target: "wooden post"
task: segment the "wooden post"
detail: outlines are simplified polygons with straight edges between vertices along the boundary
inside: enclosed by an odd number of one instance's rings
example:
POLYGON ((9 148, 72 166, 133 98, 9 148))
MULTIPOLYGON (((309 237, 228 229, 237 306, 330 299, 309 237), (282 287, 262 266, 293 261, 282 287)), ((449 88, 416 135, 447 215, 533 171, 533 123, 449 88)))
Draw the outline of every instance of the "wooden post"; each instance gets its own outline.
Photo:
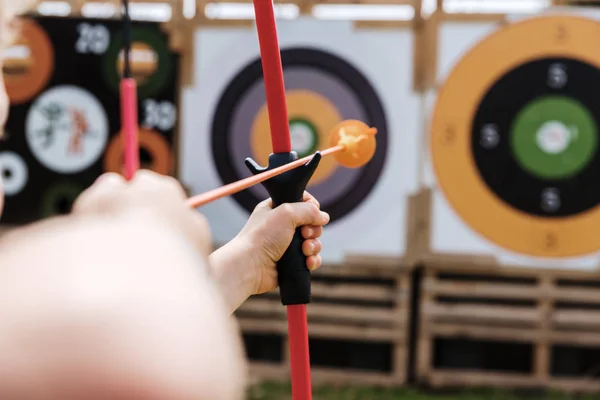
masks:
POLYGON ((550 363, 551 345, 550 343, 551 319, 553 304, 550 295, 555 280, 550 276, 543 276, 539 282, 542 294, 543 293, 538 305, 538 309, 541 316, 539 331, 539 339, 535 345, 534 360, 534 375, 539 384, 547 385, 550 378, 550 363))

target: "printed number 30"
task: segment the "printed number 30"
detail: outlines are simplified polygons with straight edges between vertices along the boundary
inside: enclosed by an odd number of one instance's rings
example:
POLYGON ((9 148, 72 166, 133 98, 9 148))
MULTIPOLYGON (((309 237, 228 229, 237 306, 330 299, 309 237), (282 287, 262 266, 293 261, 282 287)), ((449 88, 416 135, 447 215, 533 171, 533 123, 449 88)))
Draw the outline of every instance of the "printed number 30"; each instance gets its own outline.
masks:
POLYGON ((76 51, 81 54, 93 54, 100 55, 106 52, 110 43, 110 33, 106 26, 98 24, 99 25, 93 25, 86 23, 82 23, 78 25, 77 29, 79 33, 79 37, 75 45, 76 51))
POLYGON ((177 111, 175 105, 170 102, 166 101, 157 102, 157 101, 151 99, 144 101, 144 106, 145 116, 143 126, 150 129, 157 128, 164 131, 170 130, 175 126, 177 117, 177 111))

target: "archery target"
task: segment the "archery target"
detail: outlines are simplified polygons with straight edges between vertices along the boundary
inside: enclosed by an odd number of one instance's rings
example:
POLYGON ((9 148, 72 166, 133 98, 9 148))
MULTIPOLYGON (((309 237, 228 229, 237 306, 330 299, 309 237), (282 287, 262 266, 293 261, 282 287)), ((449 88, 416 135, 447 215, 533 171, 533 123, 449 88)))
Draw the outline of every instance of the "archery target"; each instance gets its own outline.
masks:
MULTIPOLYGON (((345 217, 369 195, 380 177, 386 160, 388 144, 387 124, 382 104, 377 94, 364 75, 348 62, 328 52, 309 48, 291 47, 281 52, 287 96, 290 127, 295 151, 301 156, 306 156, 318 149, 327 148, 329 132, 340 120, 353 119, 360 120, 378 128, 376 154, 368 165, 360 169, 350 169, 338 167, 333 157, 324 158, 307 188, 320 202, 323 208, 330 213, 332 224, 345 217)), ((223 182, 232 182, 243 178, 248 175, 244 162, 245 156, 250 155, 259 163, 267 165, 270 152, 270 134, 260 58, 255 59, 238 73, 224 91, 217 105, 211 131, 212 154, 222 154, 226 157, 215 157, 215 165, 223 182)), ((251 212, 257 204, 268 196, 266 190, 258 185, 233 196, 247 212, 251 212)))
MULTIPOLYGON (((131 32, 132 46, 131 58, 132 70, 132 75, 138 83, 138 93, 141 98, 152 97, 164 90, 170 82, 174 67, 172 54, 163 37, 153 29, 149 29, 145 27, 134 27, 131 32)), ((115 92, 119 92, 119 84, 122 76, 123 46, 123 35, 119 33, 113 37, 107 49, 103 63, 104 78, 108 84, 115 92)))
POLYGON ((99 100, 86 90, 73 86, 60 86, 51 89, 40 96, 33 104, 27 116, 25 129, 25 133, 29 147, 33 155, 46 167, 54 171, 67 174, 79 172, 86 169, 97 161, 101 157, 109 136, 107 116, 102 105, 99 100))
MULTIPOLYGON (((25 18, 21 37, 5 54, 4 77, 7 83, 11 104, 6 125, 6 132, 0 144, 0 165, 7 191, 1 222, 12 225, 21 225, 68 212, 77 195, 94 183, 101 174, 108 171, 122 172, 116 165, 123 160, 120 147, 121 113, 119 90, 119 71, 122 66, 120 43, 123 29, 122 21, 107 19, 89 19, 78 17, 59 17, 37 16, 25 18), (10 153, 17 155, 23 162, 18 162, 10 153), (17 94, 22 101, 15 101, 17 94)), ((174 154, 178 118, 179 82, 178 70, 179 55, 168 47, 170 37, 160 23, 134 21, 133 71, 142 88, 138 95, 137 107, 142 145, 141 166, 167 174, 173 174, 174 154)))
MULTIPOLYGON (((140 149, 140 154, 139 156, 141 169, 147 169, 165 175, 171 174, 173 170, 173 165, 168 142, 157 132, 152 130, 141 129, 138 134, 138 141, 140 149)), ((105 154, 104 165, 105 171, 109 172, 122 173, 123 169, 124 157, 122 137, 121 132, 113 138, 105 154)))
MULTIPOLYGON (((345 255, 354 253, 399 256, 404 255, 405 207, 406 197, 416 184, 417 149, 418 97, 412 94, 411 77, 412 33, 408 28, 387 31, 354 29, 350 22, 325 22, 307 18, 277 22, 286 90, 286 98, 293 150, 301 157, 328 147, 330 130, 343 119, 358 119, 378 129, 376 153, 371 162, 362 168, 349 169, 339 166, 333 157, 325 157, 307 187, 331 216, 324 238, 324 262, 341 262, 345 255), (384 209, 387 220, 381 220, 384 209), (353 233, 363 231, 364 236, 353 233)), ((266 166, 271 149, 271 139, 258 42, 254 29, 200 29, 196 35, 196 85, 184 95, 181 179, 197 193, 250 176, 243 161, 247 156, 266 166)), ((237 234, 258 202, 269 197, 265 189, 258 185, 231 197, 202 208, 210 222, 217 243, 227 242, 237 234)))
POLYGON ((600 218, 600 192, 595 183, 598 166, 598 125, 600 117, 594 104, 600 70, 600 57, 594 49, 593 36, 600 34, 600 24, 594 20, 573 15, 549 15, 520 21, 497 30, 469 50, 454 57, 458 59, 437 96, 431 127, 431 157, 436 179, 442 193, 434 199, 434 251, 449 249, 449 244, 469 251, 496 255, 499 260, 534 265, 553 259, 565 261, 559 265, 579 268, 597 264, 596 252, 600 249, 600 241, 592 233, 600 218), (457 220, 463 221, 476 235, 456 234, 457 220), (454 239, 443 239, 450 234, 454 239))
POLYGON ((20 25, 20 34, 16 43, 3 51, 3 74, 6 91, 11 103, 19 103, 27 102, 40 92, 48 83, 54 71, 54 47, 45 30, 34 21, 29 19, 23 19, 20 25))
POLYGON ((60 182, 48 188, 41 199, 40 208, 40 215, 45 218, 69 214, 75 201, 84 190, 85 188, 79 185, 67 182, 60 182))
POLYGON ((7 152, 0 152, 0 179, 2 182, 4 190, 4 195, 9 196, 13 196, 21 192, 26 185, 29 179, 27 166, 21 156, 13 152, 5 151, 7 152))

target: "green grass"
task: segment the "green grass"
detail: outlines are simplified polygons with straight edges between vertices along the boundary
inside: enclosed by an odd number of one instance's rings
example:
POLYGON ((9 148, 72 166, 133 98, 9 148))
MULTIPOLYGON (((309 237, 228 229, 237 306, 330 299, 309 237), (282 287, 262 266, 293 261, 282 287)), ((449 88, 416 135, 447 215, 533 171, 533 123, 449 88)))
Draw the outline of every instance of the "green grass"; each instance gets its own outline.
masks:
MULTIPOLYGON (((521 395, 514 393, 496 390, 475 390, 447 392, 443 393, 424 392, 408 389, 380 389, 353 387, 316 387, 313 391, 313 400, 598 400, 600 396, 596 395, 582 396, 569 396, 562 393, 521 395)), ((291 400, 290 385, 271 383, 266 383, 252 387, 249 391, 248 400, 291 400)))

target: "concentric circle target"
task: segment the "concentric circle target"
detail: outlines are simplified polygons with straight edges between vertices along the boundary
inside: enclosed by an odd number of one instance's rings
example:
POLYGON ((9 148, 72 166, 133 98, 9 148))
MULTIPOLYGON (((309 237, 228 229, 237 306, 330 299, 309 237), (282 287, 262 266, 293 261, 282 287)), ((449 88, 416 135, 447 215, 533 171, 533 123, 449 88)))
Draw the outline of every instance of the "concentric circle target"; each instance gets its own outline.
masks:
MULTIPOLYGON (((157 132, 153 130, 141 129, 138 136, 140 151, 140 168, 151 170, 160 174, 167 175, 172 174, 173 164, 173 159, 168 142, 157 132)), ((124 156, 122 139, 120 132, 112 140, 107 149, 104 160, 104 167, 106 172, 112 172, 121 174, 123 171, 124 156)))
MULTIPOLYGON (((140 98, 150 97, 161 91, 168 82, 174 68, 173 60, 166 42, 157 32, 141 27, 132 28, 132 51, 131 55, 132 73, 138 82, 138 90, 140 98)), ((123 34, 114 36, 103 61, 104 76, 107 82, 114 91, 118 93, 122 66, 123 34)))
POLYGON ((62 174, 74 174, 85 170, 94 164, 100 159, 108 141, 109 125, 107 113, 101 101, 89 91, 77 86, 68 85, 56 86, 41 94, 30 107, 27 114, 25 124, 25 136, 29 150, 39 163, 50 170, 62 174))
MULTIPOLYGON (((332 157, 324 157, 308 188, 320 201, 323 209, 329 212, 333 221, 341 219, 367 198, 376 184, 385 164, 388 137, 385 113, 381 102, 368 80, 356 67, 335 55, 319 50, 303 48, 291 48, 282 51, 282 55, 291 137, 293 149, 301 156, 312 154, 316 150, 328 148, 330 131, 342 120, 351 119, 360 120, 378 129, 376 153, 371 162, 361 169, 347 169, 338 166, 332 157)), ((263 165, 267 164, 271 148, 269 121, 260 59, 257 58, 239 72, 231 81, 220 98, 214 115, 211 134, 213 158, 220 177, 224 183, 229 183, 250 175, 244 164, 245 158, 250 156, 263 165)), ((258 185, 233 196, 237 202, 250 213, 258 203, 268 197, 267 191, 258 185)))
POLYGON ((44 194, 41 200, 40 216, 43 218, 69 214, 75 201, 84 190, 84 188, 78 185, 67 182, 63 182, 51 186, 44 194))
POLYGON ((16 104, 26 103, 46 87, 54 71, 54 49, 47 32, 31 19, 20 20, 19 37, 15 44, 7 49, 3 57, 3 74, 7 93, 11 103, 16 104))
POLYGON ((600 109, 597 105, 597 94, 600 90, 600 56, 595 38, 600 34, 600 23, 585 18, 565 16, 546 16, 532 19, 507 26, 480 43, 455 67, 441 91, 435 108, 431 140, 433 164, 442 190, 459 215, 473 228, 496 244, 516 252, 541 257, 574 257, 600 250, 600 237, 596 233, 600 220, 600 164, 599 143, 600 109))
POLYGON ((3 152, 0 152, 0 180, 4 188, 4 192, 6 196, 14 196, 20 193, 26 186, 29 180, 29 173, 27 165, 21 156, 13 152, 7 151, 3 152))

